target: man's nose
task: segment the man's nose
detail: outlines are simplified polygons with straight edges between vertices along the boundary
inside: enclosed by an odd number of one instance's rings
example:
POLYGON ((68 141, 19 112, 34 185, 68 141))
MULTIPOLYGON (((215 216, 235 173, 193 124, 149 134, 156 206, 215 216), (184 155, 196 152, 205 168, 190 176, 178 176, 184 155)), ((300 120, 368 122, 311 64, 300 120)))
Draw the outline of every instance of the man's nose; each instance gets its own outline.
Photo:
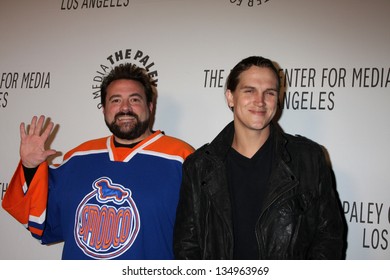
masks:
POLYGON ((131 100, 124 100, 121 105, 121 111, 125 112, 132 111, 133 111, 132 105, 130 101, 131 100))
POLYGON ((255 102, 258 104, 264 104, 265 96, 265 94, 261 92, 259 92, 255 94, 255 102))

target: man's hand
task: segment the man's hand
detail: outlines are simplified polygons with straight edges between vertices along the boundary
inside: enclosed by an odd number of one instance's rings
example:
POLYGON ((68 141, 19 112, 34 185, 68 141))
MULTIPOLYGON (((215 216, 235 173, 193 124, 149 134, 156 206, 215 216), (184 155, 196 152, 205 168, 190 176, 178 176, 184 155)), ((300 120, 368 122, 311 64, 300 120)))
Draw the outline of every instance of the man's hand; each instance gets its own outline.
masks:
POLYGON ((46 128, 42 131, 45 120, 45 116, 40 116, 39 119, 35 116, 31 119, 31 123, 28 132, 26 132, 25 122, 20 124, 20 134, 21 140, 20 151, 20 155, 23 166, 30 168, 34 168, 38 166, 48 158, 48 157, 57 153, 57 151, 52 149, 45 150, 45 144, 54 126, 53 122, 49 122, 46 128))

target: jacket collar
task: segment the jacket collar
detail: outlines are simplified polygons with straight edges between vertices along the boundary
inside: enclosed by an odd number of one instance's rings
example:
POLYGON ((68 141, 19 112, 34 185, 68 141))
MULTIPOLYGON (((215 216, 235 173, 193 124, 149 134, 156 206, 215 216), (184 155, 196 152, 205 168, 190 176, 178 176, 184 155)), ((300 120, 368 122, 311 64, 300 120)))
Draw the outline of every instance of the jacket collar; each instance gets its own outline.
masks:
POLYGON ((234 123, 232 120, 230 123, 226 125, 224 129, 216 136, 212 142, 211 142, 209 147, 213 150, 213 154, 219 158, 220 160, 225 161, 225 159, 232 144, 234 135, 234 123))

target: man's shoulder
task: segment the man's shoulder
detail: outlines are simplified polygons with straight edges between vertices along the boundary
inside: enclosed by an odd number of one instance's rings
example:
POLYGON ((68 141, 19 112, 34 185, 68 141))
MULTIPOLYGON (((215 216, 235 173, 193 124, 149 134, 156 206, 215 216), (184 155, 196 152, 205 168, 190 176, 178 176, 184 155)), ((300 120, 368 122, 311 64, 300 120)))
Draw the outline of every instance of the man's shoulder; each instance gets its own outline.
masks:
POLYGON ((165 143, 179 147, 186 149, 191 150, 193 151, 194 149, 189 143, 179 138, 172 136, 163 134, 162 138, 161 136, 161 141, 165 142, 165 143))
POLYGON ((168 136, 162 133, 154 137, 160 136, 155 140, 157 141, 152 141, 152 142, 143 148, 146 150, 148 150, 163 154, 166 154, 174 156, 178 156, 182 158, 183 159, 187 158, 190 154, 194 152, 194 148, 189 144, 183 140, 172 136, 168 136))
POLYGON ((109 141, 109 137, 103 137, 101 138, 93 139, 85 141, 69 151, 65 154, 64 159, 66 159, 70 157, 76 153, 81 153, 90 151, 107 150, 107 141, 109 141))
POLYGON ((318 152, 322 153, 323 151, 323 146, 314 140, 302 135, 298 134, 293 135, 291 134, 284 133, 284 135, 287 140, 287 145, 288 151, 292 149, 297 151, 301 153, 318 153, 318 152))
POLYGON ((186 160, 186 165, 191 165, 204 164, 205 162, 214 161, 216 157, 215 158, 213 146, 209 143, 205 143, 194 151, 186 160))
POLYGON ((313 146, 319 145, 316 141, 300 134, 292 134, 284 133, 285 137, 291 142, 298 144, 309 145, 315 145, 313 146))

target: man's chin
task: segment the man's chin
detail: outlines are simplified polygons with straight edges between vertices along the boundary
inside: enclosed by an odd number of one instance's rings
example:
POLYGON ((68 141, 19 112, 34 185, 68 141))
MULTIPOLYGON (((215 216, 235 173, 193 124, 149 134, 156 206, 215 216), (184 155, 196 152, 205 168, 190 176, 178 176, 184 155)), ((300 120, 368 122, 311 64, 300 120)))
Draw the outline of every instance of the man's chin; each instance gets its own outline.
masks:
POLYGON ((132 133, 134 131, 135 127, 135 125, 127 125, 129 126, 125 125, 127 126, 120 126, 119 128, 120 132, 125 134, 132 133))

